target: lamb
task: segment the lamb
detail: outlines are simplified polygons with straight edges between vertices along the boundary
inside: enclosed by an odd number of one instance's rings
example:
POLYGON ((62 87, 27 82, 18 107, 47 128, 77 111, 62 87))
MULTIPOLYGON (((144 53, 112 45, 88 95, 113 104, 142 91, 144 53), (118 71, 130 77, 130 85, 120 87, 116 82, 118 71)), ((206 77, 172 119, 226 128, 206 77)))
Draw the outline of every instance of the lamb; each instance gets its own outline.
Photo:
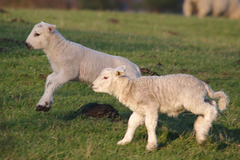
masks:
POLYGON ((240 4, 239 0, 184 0, 183 7, 183 12, 185 16, 189 17, 194 14, 198 14, 196 15, 201 18, 211 14, 216 17, 219 16, 223 16, 234 19, 240 18, 240 4))
POLYGON ((158 119, 158 113, 165 113, 171 116, 176 116, 180 113, 186 110, 198 115, 199 115, 194 125, 194 129, 196 133, 197 142, 201 145, 205 143, 208 133, 213 121, 216 119, 218 112, 216 106, 216 102, 210 99, 206 98, 207 94, 212 98, 218 98, 220 99, 218 104, 220 112, 227 108, 226 107, 228 100, 226 95, 223 91, 215 92, 204 82, 190 75, 184 74, 176 74, 161 76, 143 76, 136 79, 133 79, 127 76, 125 70, 127 66, 120 66, 116 68, 108 68, 104 69, 96 80, 92 84, 92 89, 96 92, 108 93, 115 96, 119 101, 128 107, 133 112, 129 119, 127 131, 123 139, 116 144, 120 145, 124 145, 131 142, 136 128, 141 124, 145 122, 148 134, 148 141, 146 149, 151 151, 157 148, 157 137, 155 132, 158 119))
POLYGON ((51 65, 53 72, 47 77, 45 87, 45 91, 39 102, 37 103, 36 110, 39 111, 49 111, 53 102, 53 94, 56 88, 60 87, 66 82, 74 80, 78 80, 89 83, 93 82, 104 68, 109 67, 116 67, 120 65, 127 65, 126 73, 129 77, 134 78, 140 77, 141 73, 139 67, 135 64, 125 58, 119 56, 115 56, 93 50, 76 43, 66 40, 56 29, 56 25, 49 24, 44 22, 35 25, 31 32, 27 38, 25 44, 28 49, 40 49, 44 51, 51 65))

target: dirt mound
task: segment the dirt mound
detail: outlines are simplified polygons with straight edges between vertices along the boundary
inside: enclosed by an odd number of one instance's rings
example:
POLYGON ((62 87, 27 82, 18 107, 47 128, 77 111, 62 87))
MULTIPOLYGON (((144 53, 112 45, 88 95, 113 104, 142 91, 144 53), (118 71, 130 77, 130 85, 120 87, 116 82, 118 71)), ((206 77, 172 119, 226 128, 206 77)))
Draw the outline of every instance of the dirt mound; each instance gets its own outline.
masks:
POLYGON ((82 114, 87 116, 88 117, 92 117, 101 118, 106 117, 112 119, 119 118, 120 116, 117 110, 110 105, 108 104, 88 103, 90 104, 87 104, 83 106, 78 110, 74 113, 77 114, 82 114))

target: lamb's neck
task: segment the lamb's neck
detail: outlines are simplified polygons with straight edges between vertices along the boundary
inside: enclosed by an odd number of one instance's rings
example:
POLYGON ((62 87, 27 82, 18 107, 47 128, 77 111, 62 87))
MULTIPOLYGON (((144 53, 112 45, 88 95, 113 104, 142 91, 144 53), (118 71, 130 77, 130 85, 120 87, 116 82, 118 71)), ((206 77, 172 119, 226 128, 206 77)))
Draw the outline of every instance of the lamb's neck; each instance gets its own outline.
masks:
POLYGON ((54 35, 50 36, 48 42, 49 40, 49 44, 42 50, 48 55, 46 56, 51 57, 52 53, 53 54, 55 55, 63 51, 66 46, 65 43, 69 43, 68 42, 58 31, 54 31, 52 34, 54 35))
POLYGON ((134 82, 133 82, 134 80, 127 77, 120 77, 119 79, 115 81, 114 87, 112 87, 113 91, 112 89, 112 93, 117 99, 118 97, 119 101, 123 102, 129 94, 132 86, 134 82))

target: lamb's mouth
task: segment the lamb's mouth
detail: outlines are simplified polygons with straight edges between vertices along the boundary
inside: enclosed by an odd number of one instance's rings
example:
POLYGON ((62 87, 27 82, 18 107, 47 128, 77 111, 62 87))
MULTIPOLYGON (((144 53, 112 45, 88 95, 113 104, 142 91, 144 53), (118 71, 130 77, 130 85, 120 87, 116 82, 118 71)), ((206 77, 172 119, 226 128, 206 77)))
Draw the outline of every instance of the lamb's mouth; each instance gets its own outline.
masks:
POLYGON ((94 87, 93 87, 92 88, 94 91, 98 89, 94 87))
POLYGON ((25 42, 25 46, 30 50, 33 50, 34 49, 32 45, 27 42, 25 42))

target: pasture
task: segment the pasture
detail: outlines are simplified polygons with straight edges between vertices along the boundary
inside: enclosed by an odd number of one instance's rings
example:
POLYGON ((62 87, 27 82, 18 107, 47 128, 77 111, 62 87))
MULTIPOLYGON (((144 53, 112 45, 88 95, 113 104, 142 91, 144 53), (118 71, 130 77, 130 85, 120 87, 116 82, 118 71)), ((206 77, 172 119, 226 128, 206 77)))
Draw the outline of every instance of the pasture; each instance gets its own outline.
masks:
POLYGON ((7 13, 0 13, 0 137, 0 159, 35 159, 113 159, 117 160, 130 159, 170 159, 236 159, 240 159, 240 31, 240 21, 221 18, 211 18, 199 19, 195 17, 187 18, 180 15, 144 13, 130 13, 103 11, 89 11, 85 10, 73 11, 62 10, 12 9, 5 9, 7 13), (26 49, 24 43, 33 26, 41 21, 57 25, 57 29, 65 38, 90 48, 110 54, 122 56, 130 60, 139 66, 161 75, 176 73, 183 73, 190 74, 208 83, 214 91, 223 90, 229 97, 230 102, 225 111, 218 116, 211 129, 205 146, 199 146, 196 142, 192 126, 197 116, 185 111, 176 118, 168 117, 161 113, 159 117, 157 132, 159 146, 158 150, 151 152, 144 151, 147 140, 147 133, 144 125, 136 130, 132 143, 122 146, 115 145, 124 136, 131 111, 110 95, 93 92, 89 84, 77 82, 69 82, 55 92, 53 108, 48 112, 36 112, 35 107, 44 92, 44 86, 47 75, 51 73, 51 68, 45 54, 41 50, 31 51, 26 49), (121 118, 113 121, 107 118, 99 119, 76 114, 81 107, 90 103, 109 104, 119 111, 121 118))

